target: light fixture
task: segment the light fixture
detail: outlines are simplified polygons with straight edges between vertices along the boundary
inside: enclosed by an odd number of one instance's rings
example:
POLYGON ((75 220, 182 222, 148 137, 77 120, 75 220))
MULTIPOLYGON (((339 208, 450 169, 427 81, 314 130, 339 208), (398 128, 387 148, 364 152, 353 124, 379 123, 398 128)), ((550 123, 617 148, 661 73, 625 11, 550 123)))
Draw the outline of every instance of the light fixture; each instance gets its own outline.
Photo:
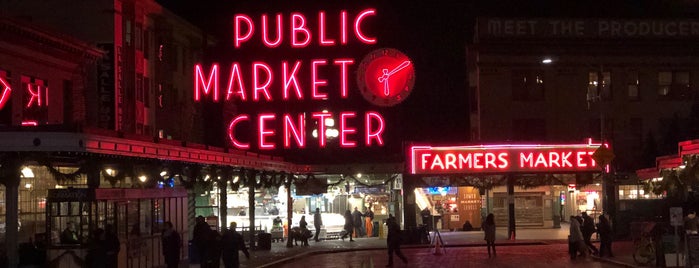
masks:
POLYGON ((210 178, 209 174, 208 176, 207 174, 204 178, 204 181, 208 181, 210 178))
POLYGON ((165 171, 161 171, 160 174, 161 177, 163 177, 168 173, 165 171))
POLYGON ((683 164, 678 167, 681 169, 683 169, 687 167, 685 166, 687 165, 683 164))
POLYGON ((545 64, 549 64, 553 62, 554 61, 550 58, 549 57, 542 59, 541 63, 545 64))
POLYGON ((233 180, 233 183, 237 183, 239 180, 239 176, 235 176, 233 180))
POLYGON ((30 189, 32 186, 32 184, 30 183, 26 183, 25 186, 26 189, 30 189))
POLYGON ((363 177, 362 176, 362 174, 361 173, 357 173, 356 177, 359 178, 363 177))
POLYGON ((318 138, 318 130, 316 129, 315 128, 312 132, 312 136, 315 138, 318 138))
POLYGON ((333 127, 335 124, 335 122, 333 118, 326 118, 325 121, 325 125, 328 127, 333 127))
POLYGON ((26 178, 34 178, 34 174, 32 170, 28 167, 23 167, 21 171, 23 177, 26 178))
POLYGON ((106 175, 113 176, 115 175, 115 170, 111 169, 112 168, 108 168, 104 171, 108 174, 106 175))
POLYGON ((142 175, 138 177, 139 181, 143 183, 144 182, 146 182, 147 178, 145 175, 142 175))

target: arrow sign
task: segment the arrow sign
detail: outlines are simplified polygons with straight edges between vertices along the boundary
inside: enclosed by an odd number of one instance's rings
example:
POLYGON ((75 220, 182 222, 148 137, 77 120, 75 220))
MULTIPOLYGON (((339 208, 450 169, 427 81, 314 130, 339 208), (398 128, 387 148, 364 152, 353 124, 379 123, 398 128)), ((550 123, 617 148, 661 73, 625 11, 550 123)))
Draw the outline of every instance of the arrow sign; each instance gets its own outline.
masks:
POLYGON ((591 157, 599 164, 599 166, 603 168, 610 164, 611 162, 615 157, 615 155, 612 150, 609 149, 604 146, 600 146, 592 155, 591 157))

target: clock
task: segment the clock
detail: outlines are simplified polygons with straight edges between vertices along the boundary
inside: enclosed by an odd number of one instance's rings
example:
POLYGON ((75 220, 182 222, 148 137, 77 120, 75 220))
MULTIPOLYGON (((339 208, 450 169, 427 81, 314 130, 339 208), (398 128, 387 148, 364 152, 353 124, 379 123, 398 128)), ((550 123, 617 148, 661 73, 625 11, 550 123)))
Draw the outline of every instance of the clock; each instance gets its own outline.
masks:
POLYGON ((396 105, 406 99, 411 92, 414 85, 415 78, 413 62, 406 55, 395 49, 387 48, 383 48, 372 51, 364 57, 359 66, 357 74, 357 83, 362 96, 369 102, 375 105, 387 107, 396 105))

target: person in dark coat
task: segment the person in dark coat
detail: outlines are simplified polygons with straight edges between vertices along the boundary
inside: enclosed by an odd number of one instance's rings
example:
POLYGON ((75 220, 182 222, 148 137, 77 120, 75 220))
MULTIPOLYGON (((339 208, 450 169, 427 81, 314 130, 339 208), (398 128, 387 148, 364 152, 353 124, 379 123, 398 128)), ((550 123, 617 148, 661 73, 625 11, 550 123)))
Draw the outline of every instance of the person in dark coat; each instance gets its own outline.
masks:
POLYGON ((353 229, 354 229, 352 217, 352 214, 350 210, 346 210, 344 217, 345 219, 345 224, 344 226, 345 232, 341 237, 341 238, 344 242, 344 240, 348 235, 350 239, 350 243, 354 241, 352 235, 353 229))
POLYGON ((599 215, 599 221, 597 225, 597 230, 600 236, 600 242, 599 256, 603 258, 606 254, 607 257, 614 257, 611 247, 612 242, 613 238, 613 234, 610 222, 605 215, 599 215))
POLYGON ((215 230, 211 230, 209 239, 207 247, 206 256, 200 266, 202 268, 216 268, 220 267, 220 263, 222 251, 222 247, 223 243, 222 240, 222 236, 219 232, 215 230))
POLYGON ((489 257, 491 257, 491 247, 492 249, 492 256, 497 256, 495 245, 494 243, 495 239, 496 226, 494 220, 494 215, 495 214, 491 213, 486 217, 486 219, 482 227, 484 232, 484 240, 486 241, 488 253, 489 257))
POLYGON ((362 219, 364 215, 359 211, 357 207, 355 207, 353 212, 352 214, 353 224, 355 229, 355 233, 356 237, 360 237, 364 235, 363 224, 363 220, 362 219))
POLYGON ((243 252, 248 260, 250 257, 249 253, 243 239, 242 235, 236 232, 237 224, 236 222, 231 222, 229 228, 224 231, 222 239, 222 258, 224 263, 224 267, 229 268, 236 268, 240 267, 239 256, 239 250, 243 252))
POLYGON ((105 238, 104 240, 105 244, 106 256, 107 260, 106 267, 110 268, 113 267, 118 267, 118 256, 120 249, 120 242, 115 230, 114 226, 111 224, 107 224, 105 227, 105 238))
POLYGON ((93 231, 88 242, 88 251, 85 260, 87 267, 106 267, 107 263, 107 258, 105 238, 104 230, 100 228, 93 231))
POLYGON ((429 208, 425 207, 420 213, 422 220, 423 225, 427 226, 427 231, 431 230, 432 224, 430 220, 431 214, 429 208))
POLYGON ((593 218, 589 216, 586 212, 582 212, 581 215, 582 213, 583 222, 581 231, 583 235, 584 242, 591 251, 592 249, 592 254, 596 255, 600 254, 597 248, 591 243, 591 237, 596 231, 594 220, 593 218))
POLYGON ((307 227, 307 221, 305 220, 305 216, 306 215, 302 216, 300 220, 299 225, 301 229, 303 246, 309 246, 308 242, 308 238, 310 238, 310 232, 307 227))
POLYGON ((61 232, 60 241, 63 244, 79 244, 80 240, 77 234, 75 224, 74 222, 68 222, 66 227, 62 233, 61 232))
POLYGON ((205 263, 208 260, 206 260, 208 248, 212 235, 213 230, 211 228, 206 222, 204 217, 200 215, 196 219, 195 226, 193 232, 193 243, 197 250, 198 256, 201 264, 205 263))
POLYGON ((314 240, 317 242, 319 242, 319 235, 321 230, 321 226, 323 225, 322 219, 319 208, 316 208, 314 216, 314 221, 315 233, 314 240))
POLYGON ((161 236, 162 242, 162 250, 165 262, 168 268, 177 268, 179 264, 180 260, 180 252, 181 240, 180 236, 178 232, 174 230, 172 223, 168 221, 164 223, 164 229, 161 236))
POLYGON ((388 230, 387 238, 388 256, 388 263, 387 267, 393 266, 393 256, 394 252, 406 265, 408 263, 407 259, 400 250, 401 238, 401 232, 400 227, 396 221, 395 217, 389 214, 389 217, 386 222, 388 230))

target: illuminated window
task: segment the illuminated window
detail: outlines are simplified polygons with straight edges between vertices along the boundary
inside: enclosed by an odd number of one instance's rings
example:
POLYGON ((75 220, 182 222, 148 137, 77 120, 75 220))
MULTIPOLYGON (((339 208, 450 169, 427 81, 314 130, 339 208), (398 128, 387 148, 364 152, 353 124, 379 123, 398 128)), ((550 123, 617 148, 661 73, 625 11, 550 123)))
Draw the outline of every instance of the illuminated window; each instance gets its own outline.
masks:
POLYGON ((690 97, 691 93, 690 88, 690 76, 689 72, 685 71, 662 71, 658 73, 658 96, 662 99, 682 100, 690 97))
POLYGON ((640 94, 639 87, 640 83, 639 78, 639 73, 636 71, 632 71, 627 73, 627 94, 628 100, 635 101, 641 100, 640 99, 640 94))
POLYGON ((543 71, 537 70, 512 70, 512 85, 511 83, 512 90, 512 99, 518 101, 539 101, 544 99, 544 88, 544 75, 543 71))
POLYGON ((588 88, 587 92, 588 96, 588 101, 593 101, 601 99, 604 100, 612 100, 611 81, 611 72, 604 72, 592 71, 588 73, 588 88))

